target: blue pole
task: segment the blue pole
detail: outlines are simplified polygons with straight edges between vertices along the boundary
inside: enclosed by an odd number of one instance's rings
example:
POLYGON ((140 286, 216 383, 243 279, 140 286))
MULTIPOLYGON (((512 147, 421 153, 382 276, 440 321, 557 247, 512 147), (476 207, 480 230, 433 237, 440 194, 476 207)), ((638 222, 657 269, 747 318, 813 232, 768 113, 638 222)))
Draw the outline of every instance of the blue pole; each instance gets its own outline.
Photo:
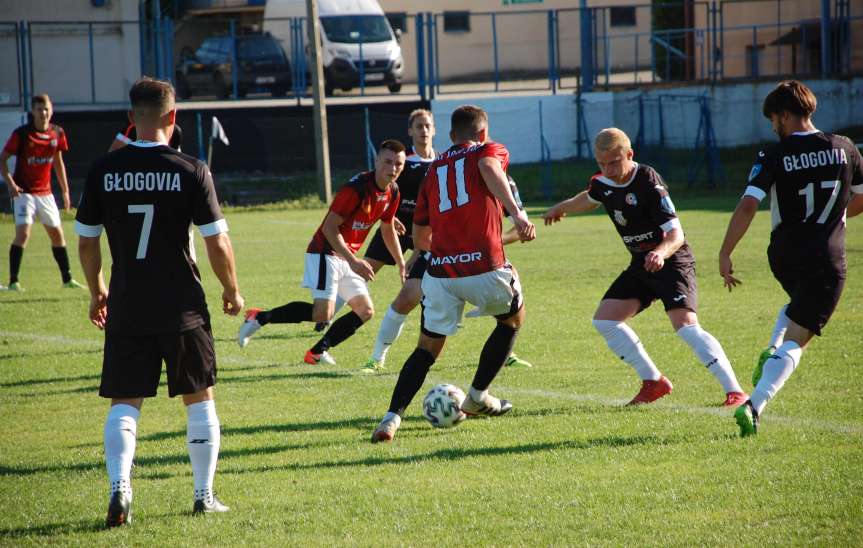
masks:
POLYGON ((724 34, 725 30, 724 25, 724 2, 720 0, 718 11, 719 9, 720 31, 720 37, 719 60, 719 77, 722 78, 724 77, 724 56, 725 52, 724 47, 724 34))
POLYGON ((156 2, 154 2, 154 12, 156 12, 153 22, 153 26, 154 38, 153 42, 154 52, 154 73, 156 78, 162 78, 161 65, 161 49, 160 45, 161 37, 161 31, 160 18, 158 14, 158 7, 156 2))
POLYGON ((232 87, 232 91, 234 99, 239 99, 238 88, 238 77, 240 68, 238 64, 237 53, 237 44, 235 30, 236 21, 232 18, 229 23, 229 29, 231 40, 231 65, 232 87))
POLYGON ((89 50, 90 68, 91 90, 91 100, 94 104, 96 102, 95 81, 95 67, 94 58, 93 35, 93 25, 91 21, 88 25, 88 38, 89 50))
POLYGON ((363 50, 363 38, 361 32, 359 35, 359 78, 360 92, 361 96, 365 96, 365 72, 363 50))
POLYGON ((206 155, 203 136, 202 120, 202 116, 200 111, 196 111, 196 124, 198 147, 198 154, 201 161, 206 161, 206 155))
POLYGON ((364 115, 364 125, 366 146, 367 166, 367 170, 371 172, 373 164, 372 149, 373 149, 370 132, 369 113, 368 107, 364 107, 363 111, 364 115))
POLYGON ((436 19, 433 21, 434 37, 434 42, 433 40, 434 48, 435 70, 435 81, 437 88, 438 93, 440 93, 440 61, 439 46, 439 42, 437 38, 437 24, 436 19))
POLYGON ((758 61, 759 61, 757 45, 757 26, 753 25, 752 30, 752 50, 751 54, 752 76, 756 78, 759 76, 759 70, 758 61))
POLYGON ((436 92, 439 91, 436 87, 437 76, 435 73, 436 64, 435 63, 435 41, 436 37, 435 22, 435 15, 431 13, 427 13, 428 33, 427 37, 428 41, 427 56, 428 54, 428 71, 429 99, 434 99, 436 92))
MULTIPOLYGON (((35 83, 33 67, 33 61, 32 30, 31 22, 25 22, 26 28, 27 50, 27 56, 29 85, 31 94, 35 94, 35 83)), ((24 106, 29 109, 29 97, 28 101, 24 106)))
POLYGON ((831 72, 831 36, 830 29, 831 25, 830 4, 830 0, 821 0, 821 27, 820 31, 821 43, 821 76, 824 78, 828 77, 831 72))
POLYGON ((552 94, 556 94, 557 86, 557 81, 555 75, 556 58, 555 45, 555 28, 554 24, 555 20, 555 14, 554 10, 549 10, 547 15, 548 51, 548 63, 549 61, 548 71, 549 83, 552 94))
POLYGON ((593 44, 591 20, 591 12, 587 5, 587 0, 579 0, 581 56, 581 87, 584 92, 588 92, 592 90, 593 86, 593 44))
POLYGON ((165 46, 166 54, 165 64, 167 71, 166 78, 173 83, 175 83, 174 63, 174 38, 173 19, 167 19, 166 40, 166 48, 165 46))
POLYGON ((415 17, 417 62, 418 91, 422 101, 425 101, 427 98, 425 66, 424 21, 424 17, 422 13, 417 13, 415 17))
POLYGON ((493 48, 494 72, 495 91, 499 91, 499 71, 497 42, 496 21, 496 14, 492 12, 491 17, 492 34, 493 48))

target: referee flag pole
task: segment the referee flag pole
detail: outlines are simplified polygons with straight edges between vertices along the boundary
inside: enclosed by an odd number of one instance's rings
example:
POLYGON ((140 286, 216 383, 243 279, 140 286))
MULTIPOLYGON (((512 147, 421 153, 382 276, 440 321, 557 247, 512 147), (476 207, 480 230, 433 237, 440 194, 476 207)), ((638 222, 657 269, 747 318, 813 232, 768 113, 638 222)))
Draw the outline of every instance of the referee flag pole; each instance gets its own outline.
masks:
POLYGON ((319 193, 320 199, 329 205, 332 195, 329 155, 327 121, 324 88, 324 79, 321 61, 321 48, 317 0, 306 0, 308 41, 311 60, 312 87, 314 102, 314 126, 317 168, 320 184, 319 193))

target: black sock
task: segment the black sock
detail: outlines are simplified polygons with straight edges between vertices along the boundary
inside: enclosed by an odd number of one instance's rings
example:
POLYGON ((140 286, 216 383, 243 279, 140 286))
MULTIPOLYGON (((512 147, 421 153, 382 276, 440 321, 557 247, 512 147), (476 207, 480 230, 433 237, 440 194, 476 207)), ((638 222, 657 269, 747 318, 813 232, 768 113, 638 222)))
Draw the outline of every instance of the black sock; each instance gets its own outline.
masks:
POLYGON ((268 323, 299 323, 305 321, 312 321, 313 304, 305 302, 292 302, 268 311, 262 311, 257 314, 256 318, 260 325, 265 325, 268 323))
POLYGON ((24 248, 16 245, 12 244, 9 251, 10 277, 10 285, 13 283, 18 282, 18 276, 22 259, 24 248))
POLYGON ((416 394, 422 386, 430 368, 435 361, 435 357, 427 350, 416 348, 406 361, 401 370, 393 392, 389 411, 401 416, 416 394))
POLYGON ((70 268, 69 260, 66 247, 65 246, 57 247, 52 246, 52 250, 54 258, 60 270, 63 284, 69 282, 72 278, 70 268))
POLYGON ((517 335, 518 330, 506 324, 498 322, 485 344, 481 353, 478 367, 471 386, 477 390, 486 390, 500 370, 511 352, 517 335))
POLYGON ((320 354, 332 347, 336 346, 354 334, 358 328, 362 326, 364 322, 355 312, 351 311, 342 316, 333 323, 325 334, 311 349, 312 354, 320 354))

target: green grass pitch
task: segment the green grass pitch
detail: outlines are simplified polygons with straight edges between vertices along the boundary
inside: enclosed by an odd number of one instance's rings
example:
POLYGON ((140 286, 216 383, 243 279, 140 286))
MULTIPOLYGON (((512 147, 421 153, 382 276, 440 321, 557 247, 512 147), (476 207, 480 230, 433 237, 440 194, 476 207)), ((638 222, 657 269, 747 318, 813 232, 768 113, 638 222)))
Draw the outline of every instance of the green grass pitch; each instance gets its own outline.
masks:
MULTIPOLYGON (((422 419, 416 399, 392 445, 370 445, 369 435, 387 406, 399 367, 417 342, 418 314, 412 314, 381 375, 366 376, 357 371, 371 350, 379 319, 399 288, 393 268, 383 270, 371 287, 377 317, 333 352, 337 367, 302 365, 303 352, 317 340, 310 325, 267 327, 242 351, 234 341, 240 321, 218 313, 219 286, 206 263, 201 267, 213 315, 219 363, 217 406, 223 433, 215 490, 232 511, 223 515, 192 518, 192 477, 185 445, 185 415, 180 400, 168 400, 166 387, 144 405, 138 431, 132 527, 102 531, 108 491, 102 456, 102 429, 108 403, 97 396, 103 335, 88 323, 86 291, 62 290, 44 231, 38 227, 25 254, 21 279, 26 293, 0 293, 0 544, 161 545, 729 545, 859 545, 863 539, 863 344, 863 219, 848 220, 848 281, 839 307, 823 336, 809 346, 795 375, 768 409, 758 438, 741 440, 719 386, 676 335, 658 304, 631 322, 659 367, 676 385, 672 396, 636 410, 621 407, 639 389, 635 373, 612 355, 589 323, 595 306, 628 257, 606 216, 594 214, 539 228, 536 242, 511 245, 506 252, 522 274, 528 316, 515 351, 536 365, 532 370, 503 370, 491 390, 515 403, 512 414, 498 419, 472 419, 451 430, 435 430, 422 419)), ((784 294, 769 272, 766 256, 770 214, 761 211, 733 259, 743 286, 728 294, 717 275, 716 256, 735 199, 681 195, 677 200, 684 229, 698 261, 700 322, 721 341, 747 391, 753 363, 765 344, 784 294)), ((247 306, 269 307, 309 296, 299 287, 304 249, 324 210, 229 210, 227 214, 247 306)), ((434 384, 447 381, 467 389, 492 320, 466 318, 463 329, 450 340, 418 399, 434 384)), ((13 227, 8 217, 0 222, 3 280, 13 227)), ((64 225, 75 254, 71 221, 64 225)), ((73 273, 83 279, 76 259, 73 273)))

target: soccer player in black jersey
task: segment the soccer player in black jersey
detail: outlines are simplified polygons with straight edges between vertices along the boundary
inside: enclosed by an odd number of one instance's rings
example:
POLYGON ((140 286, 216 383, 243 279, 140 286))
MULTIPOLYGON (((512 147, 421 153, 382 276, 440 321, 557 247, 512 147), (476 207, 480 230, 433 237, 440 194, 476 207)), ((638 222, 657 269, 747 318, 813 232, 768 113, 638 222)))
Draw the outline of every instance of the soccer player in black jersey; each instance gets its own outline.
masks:
POLYGON ((189 255, 188 227, 194 222, 204 238, 211 266, 222 285, 223 312, 235 316, 245 304, 238 290, 233 253, 224 218, 220 210, 210 172, 205 164, 168 146, 176 115, 174 89, 168 82, 144 78, 133 84, 129 94, 132 107, 130 115, 138 129, 138 140, 97 160, 89 171, 76 216, 80 258, 91 294, 89 315, 92 323, 106 332, 99 396, 112 399, 104 430, 105 458, 111 489, 106 525, 110 527, 129 523, 132 497, 130 475, 135 449, 137 423, 144 398, 155 396, 164 359, 166 364, 169 396, 182 395, 188 418, 187 441, 194 481, 193 513, 222 512, 229 510, 214 496, 212 488, 220 441, 219 423, 213 399, 216 376, 216 361, 208 311, 198 268, 189 255), (103 230, 107 233, 112 259, 110 287, 106 289, 101 270, 100 236, 103 230))
POLYGON ((763 115, 770 120, 780 142, 758 153, 749 176, 749 184, 730 221, 719 255, 719 271, 729 292, 741 281, 734 276, 731 254, 751 223, 760 201, 770 194, 772 226, 768 255, 771 272, 791 299, 779 312, 769 347, 760 357, 753 375, 754 390, 751 398, 734 412, 742 436, 756 435, 760 416, 766 405, 779 391, 798 365, 803 351, 814 335, 819 335, 835 309, 842 292, 846 275, 845 246, 845 218, 859 214, 863 206, 863 159, 854 144, 845 137, 821 132, 810 121, 817 105, 816 97, 804 84, 793 80, 780 83, 763 101, 763 115))
POLYGON ((646 308, 656 299, 661 299, 674 330, 691 348, 699 360, 721 384, 726 395, 723 406, 739 405, 747 399, 719 342, 699 325, 696 313, 697 301, 695 262, 666 186, 658 173, 648 166, 634 162, 630 140, 624 132, 616 128, 601 130, 595 139, 594 150, 600 172, 593 176, 588 189, 554 206, 544 214, 545 223, 549 226, 568 214, 586 212, 603 205, 632 257, 629 267, 620 274, 604 295, 594 315, 593 325, 605 339, 612 352, 634 368, 642 380, 642 387, 628 405, 650 403, 670 393, 673 387, 670 381, 660 373, 635 333, 625 322, 646 308))
MULTIPOLYGON (((122 148, 137 140, 137 129, 133 123, 117 133, 109 148, 109 152, 122 148)), ((173 132, 168 143, 170 147, 178 151, 182 151, 183 132, 179 124, 175 124, 173 132)))

